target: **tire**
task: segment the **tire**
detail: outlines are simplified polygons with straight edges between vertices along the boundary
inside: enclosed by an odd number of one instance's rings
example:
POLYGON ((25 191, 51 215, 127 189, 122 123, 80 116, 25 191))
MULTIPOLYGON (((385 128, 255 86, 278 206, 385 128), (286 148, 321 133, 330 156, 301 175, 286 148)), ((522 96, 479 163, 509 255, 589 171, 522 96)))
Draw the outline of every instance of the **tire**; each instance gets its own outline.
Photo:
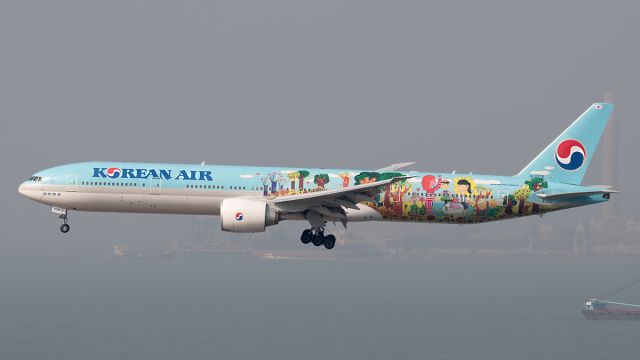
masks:
POLYGON ((301 235, 301 241, 303 244, 307 244, 310 242, 311 242, 313 235, 310 229, 307 229, 303 231, 301 235))
POLYGON ((324 242, 324 236, 320 235, 315 235, 314 237, 313 235, 312 241, 313 245, 317 247, 322 245, 324 242))
POLYGON ((336 243, 336 239, 334 235, 328 235, 324 240, 324 247, 329 250, 334 248, 334 247, 336 243))
POLYGON ((71 227, 67 224, 62 224, 64 225, 61 225, 60 229, 62 233, 65 233, 69 232, 70 228, 71 227))

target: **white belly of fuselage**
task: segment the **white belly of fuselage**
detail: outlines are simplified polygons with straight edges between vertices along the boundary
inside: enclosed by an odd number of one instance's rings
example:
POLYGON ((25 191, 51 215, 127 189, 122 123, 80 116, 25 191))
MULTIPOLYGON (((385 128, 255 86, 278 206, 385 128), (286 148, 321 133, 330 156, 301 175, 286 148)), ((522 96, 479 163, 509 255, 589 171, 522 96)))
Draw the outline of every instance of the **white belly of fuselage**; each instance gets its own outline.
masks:
MULTIPOLYGON (((156 193, 150 193, 148 189, 116 188, 85 187, 77 190, 69 191, 67 186, 50 185, 46 186, 33 184, 21 193, 26 196, 36 201, 50 206, 79 211, 139 213, 202 215, 212 215, 219 216, 222 201, 227 198, 256 196, 255 192, 231 190, 209 191, 181 189, 166 189, 156 193)), ((363 204, 357 204, 358 209, 345 209, 348 222, 375 221, 382 220, 382 216, 375 210, 363 204)), ((301 220, 305 218, 295 214, 289 214, 286 218, 294 220, 301 220)))
POLYGON ((64 186, 56 187, 52 186, 38 190, 29 190, 27 196, 32 199, 41 203, 70 210, 106 212, 143 213, 185 214, 194 215, 220 215, 220 203, 224 198, 240 196, 233 191, 214 192, 196 194, 187 192, 181 193, 163 193, 159 194, 141 193, 134 191, 113 192, 87 191, 66 191, 64 186))

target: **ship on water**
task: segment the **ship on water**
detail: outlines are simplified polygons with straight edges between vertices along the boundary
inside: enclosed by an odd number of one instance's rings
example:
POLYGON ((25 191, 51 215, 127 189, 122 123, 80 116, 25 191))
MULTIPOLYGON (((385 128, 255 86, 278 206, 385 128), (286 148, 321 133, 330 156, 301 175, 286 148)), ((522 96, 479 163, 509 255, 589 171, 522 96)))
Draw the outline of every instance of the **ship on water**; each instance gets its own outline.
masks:
POLYGON ((587 299, 582 312, 586 319, 591 320, 640 320, 640 305, 631 304, 597 299, 587 299))

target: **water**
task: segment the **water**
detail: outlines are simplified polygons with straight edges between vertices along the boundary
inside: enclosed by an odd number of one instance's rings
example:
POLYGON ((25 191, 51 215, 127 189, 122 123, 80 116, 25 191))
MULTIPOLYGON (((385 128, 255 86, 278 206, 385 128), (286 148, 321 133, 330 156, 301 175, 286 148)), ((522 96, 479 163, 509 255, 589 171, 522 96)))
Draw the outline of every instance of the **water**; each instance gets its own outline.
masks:
MULTIPOLYGON (((515 256, 436 256, 415 258, 342 259, 333 261, 274 261, 252 257, 180 256, 173 261, 106 258, 0 259, 0 359, 393 359, 635 359, 640 355, 640 322, 584 321, 580 312, 585 296, 596 296, 640 276, 640 259, 627 257, 515 256)), ((640 289, 634 288, 620 295, 620 300, 640 303, 640 289)))

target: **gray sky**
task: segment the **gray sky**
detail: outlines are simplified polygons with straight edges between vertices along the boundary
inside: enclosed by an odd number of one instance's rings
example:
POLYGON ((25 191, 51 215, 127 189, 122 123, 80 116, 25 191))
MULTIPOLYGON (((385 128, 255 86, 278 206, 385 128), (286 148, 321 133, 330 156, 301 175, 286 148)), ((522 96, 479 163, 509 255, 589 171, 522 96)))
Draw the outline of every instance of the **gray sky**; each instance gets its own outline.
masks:
MULTIPOLYGON (((3 200, 0 233, 0 247, 20 250, 73 248, 83 251, 113 244, 113 238, 153 240, 179 236, 190 229, 190 218, 178 216, 72 214, 73 236, 58 235, 58 220, 44 207, 17 195, 17 185, 39 169, 70 162, 93 160, 112 160, 294 166, 364 168, 378 168, 394 162, 417 161, 416 170, 509 174, 516 173, 592 102, 600 101, 605 90, 615 91, 619 129, 619 187, 626 193, 617 199, 623 214, 638 214, 636 138, 639 130, 636 105, 639 94, 638 4, 627 1, 504 2, 336 1, 175 2, 171 1, 1 1, 0 6, 0 158, 5 170, 0 195, 3 200)), ((457 236, 470 228, 407 225, 407 230, 457 236)), ((601 184, 601 158, 597 154, 584 183, 601 184)), ((592 215, 595 208, 550 215, 560 220, 592 215)), ((381 224, 376 228, 393 233, 405 225, 381 224)))

